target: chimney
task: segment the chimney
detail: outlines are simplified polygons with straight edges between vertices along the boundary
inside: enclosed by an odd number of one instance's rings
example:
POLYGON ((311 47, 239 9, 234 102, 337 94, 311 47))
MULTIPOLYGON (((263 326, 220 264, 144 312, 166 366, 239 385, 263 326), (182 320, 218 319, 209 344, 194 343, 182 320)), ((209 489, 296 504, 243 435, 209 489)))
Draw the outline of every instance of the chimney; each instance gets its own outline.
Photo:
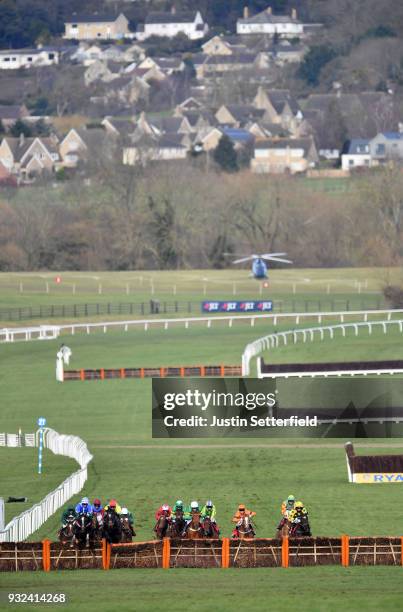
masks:
POLYGON ((19 136, 19 146, 21 147, 23 146, 25 141, 25 137, 23 133, 21 132, 19 136))
POLYGON ((176 13, 176 6, 174 5, 172 5, 171 12, 172 15, 175 15, 176 13))
POLYGON ((293 8, 291 13, 291 17, 293 20, 297 20, 297 10, 294 8, 293 8))
POLYGON ((272 7, 269 6, 266 10, 266 11, 270 16, 272 13, 272 7))
POLYGON ((243 10, 243 17, 244 19, 248 19, 249 17, 249 9, 246 5, 243 10))

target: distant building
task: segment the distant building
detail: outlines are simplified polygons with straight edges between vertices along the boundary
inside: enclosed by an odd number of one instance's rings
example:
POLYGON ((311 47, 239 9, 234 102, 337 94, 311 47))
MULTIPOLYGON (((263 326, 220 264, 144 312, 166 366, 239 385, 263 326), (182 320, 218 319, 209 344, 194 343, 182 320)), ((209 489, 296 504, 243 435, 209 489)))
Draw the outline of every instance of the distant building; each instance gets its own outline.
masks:
POLYGON ((399 160, 403 160, 403 133, 399 132, 385 132, 377 134, 373 139, 369 140, 369 148, 371 156, 371 165, 378 165, 388 161, 399 160))
POLYGON ((256 141, 254 149, 254 156, 251 162, 251 170, 255 173, 289 173, 291 174, 302 173, 311 168, 315 167, 319 160, 314 141, 310 138, 303 138, 299 139, 271 139, 256 141))
POLYGON ((185 34, 190 40, 196 40, 204 37, 207 33, 209 29, 208 24, 204 21, 200 11, 174 11, 169 12, 151 12, 147 15, 144 25, 139 26, 137 33, 137 40, 144 40, 152 36, 156 36, 173 38, 180 33, 185 34))
POLYGON ((128 27, 129 21, 122 12, 118 15, 103 15, 99 14, 89 15, 74 15, 65 22, 65 29, 64 38, 78 40, 91 40, 98 39, 102 40, 119 39, 132 36, 128 27))
POLYGON ((350 170, 359 167, 370 167, 371 163, 370 142, 368 139, 352 139, 346 143, 341 156, 341 164, 343 170, 350 170))
POLYGON ((56 49, 39 48, 35 49, 25 49, 3 50, 0 51, 0 70, 14 70, 23 68, 24 69, 34 66, 47 66, 59 63, 59 53, 56 49))
POLYGON ((291 15, 273 15, 271 6, 256 15, 250 17, 248 8, 245 7, 243 19, 237 19, 237 34, 243 35, 250 34, 266 34, 270 36, 289 37, 298 37, 304 35, 304 25, 297 17, 297 11, 293 9, 291 15))

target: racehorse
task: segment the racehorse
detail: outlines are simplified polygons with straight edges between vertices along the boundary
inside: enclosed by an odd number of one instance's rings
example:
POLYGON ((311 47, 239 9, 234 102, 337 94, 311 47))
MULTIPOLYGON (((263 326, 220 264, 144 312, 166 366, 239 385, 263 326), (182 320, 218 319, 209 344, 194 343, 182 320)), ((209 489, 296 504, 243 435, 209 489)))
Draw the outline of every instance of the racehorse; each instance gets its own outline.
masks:
POLYGON ((302 516, 295 519, 291 525, 290 532, 290 536, 295 537, 307 537, 311 536, 311 532, 309 522, 307 516, 302 515, 302 516))
POLYGON ((158 539, 163 539, 167 534, 168 529, 170 525, 170 521, 165 514, 162 514, 157 521, 154 530, 156 534, 158 539))
POLYGON ((252 522, 249 516, 245 515, 237 522, 237 531, 239 539, 245 539, 254 538, 254 530, 252 522))
POLYGON ((176 510, 174 519, 170 523, 167 532, 167 536, 174 538, 180 538, 182 535, 185 526, 185 522, 183 512, 184 511, 176 510))
POLYGON ((206 516, 202 522, 203 532, 204 530, 205 535, 207 538, 218 539, 219 537, 219 532, 220 534, 218 527, 215 523, 211 521, 210 517, 206 516))
POLYGON ((94 544, 94 535, 93 528, 92 517, 85 514, 81 514, 73 521, 74 542, 77 547, 82 548, 86 547, 87 541, 88 539, 89 547, 93 548, 94 544))
POLYGON ((185 537, 188 539, 202 539, 206 536, 202 525, 200 521, 200 512, 194 512, 191 516, 191 521, 187 527, 185 537))
POLYGON ((66 526, 61 528, 58 533, 59 540, 63 546, 69 544, 72 549, 74 542, 74 521, 76 517, 72 516, 67 519, 66 526))
POLYGON ((102 540, 103 534, 103 517, 102 515, 99 511, 98 513, 94 513, 92 521, 93 533, 94 541, 98 543, 102 540))
POLYGON ((283 538, 284 536, 288 536, 290 533, 291 528, 291 524, 288 518, 284 517, 280 522, 277 529, 276 538, 279 539, 283 538))
POLYGON ((103 529, 102 536, 106 539, 108 543, 118 543, 121 541, 122 533, 122 527, 121 522, 119 517, 115 511, 109 509, 104 515, 103 520, 103 529))
POLYGON ((121 541, 124 542, 132 542, 132 538, 136 535, 130 524, 129 519, 127 516, 123 517, 121 515, 120 519, 122 531, 121 537, 121 541))

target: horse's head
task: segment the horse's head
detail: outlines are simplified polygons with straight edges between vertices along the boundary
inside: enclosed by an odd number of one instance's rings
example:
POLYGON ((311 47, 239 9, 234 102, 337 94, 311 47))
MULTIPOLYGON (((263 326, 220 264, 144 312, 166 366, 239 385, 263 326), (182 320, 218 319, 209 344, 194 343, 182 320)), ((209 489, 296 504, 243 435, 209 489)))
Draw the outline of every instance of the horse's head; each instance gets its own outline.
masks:
POLYGON ((200 512, 193 512, 192 514, 192 518, 191 523, 194 525, 199 525, 200 523, 200 516, 201 516, 200 512))
POLYGON ((176 510, 175 514, 175 518, 178 519, 182 519, 183 517, 183 510, 176 510))

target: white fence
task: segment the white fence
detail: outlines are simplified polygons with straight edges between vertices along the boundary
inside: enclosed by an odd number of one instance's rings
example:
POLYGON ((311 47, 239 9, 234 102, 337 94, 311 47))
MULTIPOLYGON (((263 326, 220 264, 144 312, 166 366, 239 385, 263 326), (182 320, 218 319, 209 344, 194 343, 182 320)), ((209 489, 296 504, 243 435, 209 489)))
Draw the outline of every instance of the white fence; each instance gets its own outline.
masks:
POLYGON ((376 310, 312 312, 294 313, 259 314, 253 313, 243 315, 207 316, 184 318, 154 319, 148 319, 87 323, 75 323, 60 325, 0 329, 0 342, 14 342, 19 340, 26 341, 37 339, 43 340, 58 338, 62 333, 74 335, 77 331, 88 334, 100 328, 105 334, 108 330, 117 328, 127 331, 131 328, 143 328, 145 332, 152 326, 168 328, 174 325, 182 325, 187 329, 191 325, 203 323, 209 328, 215 323, 226 322, 230 328, 237 321, 249 321, 252 328, 257 320, 266 320, 269 324, 277 325, 281 321, 289 321, 298 326, 302 320, 315 319, 320 325, 324 319, 339 319, 342 324, 348 318, 359 317, 360 320, 368 321, 369 316, 379 315, 384 316, 389 320, 395 315, 403 315, 403 310, 376 310))
POLYGON ((250 374, 250 364, 252 359, 267 350, 278 347, 282 344, 287 345, 289 340, 295 344, 301 339, 304 343, 308 340, 313 341, 318 337, 323 341, 328 334, 328 338, 333 339, 337 331, 341 331, 341 336, 345 338, 347 329, 353 329, 356 337, 360 330, 366 330, 370 335, 374 327, 380 326, 385 334, 390 326, 394 325, 398 326, 400 332, 403 332, 403 319, 392 319, 389 316, 387 320, 379 321, 366 321, 354 323, 343 323, 336 325, 296 329, 272 333, 256 340, 246 346, 242 356, 242 375, 246 376, 250 374))
MULTIPOLYGON (((41 501, 11 520, 0 534, 0 542, 15 542, 24 540, 41 527, 43 523, 72 497, 82 489, 87 479, 87 467, 92 458, 85 442, 76 436, 62 435, 51 429, 45 428, 44 433, 44 447, 49 449, 55 454, 60 454, 74 459, 80 464, 80 469, 76 471, 41 501)), ((17 434, 0 434, 0 445, 15 446, 20 446, 21 436, 17 434)), ((25 445, 38 446, 39 431, 35 434, 25 434, 24 443, 28 439, 31 443, 25 445)))

